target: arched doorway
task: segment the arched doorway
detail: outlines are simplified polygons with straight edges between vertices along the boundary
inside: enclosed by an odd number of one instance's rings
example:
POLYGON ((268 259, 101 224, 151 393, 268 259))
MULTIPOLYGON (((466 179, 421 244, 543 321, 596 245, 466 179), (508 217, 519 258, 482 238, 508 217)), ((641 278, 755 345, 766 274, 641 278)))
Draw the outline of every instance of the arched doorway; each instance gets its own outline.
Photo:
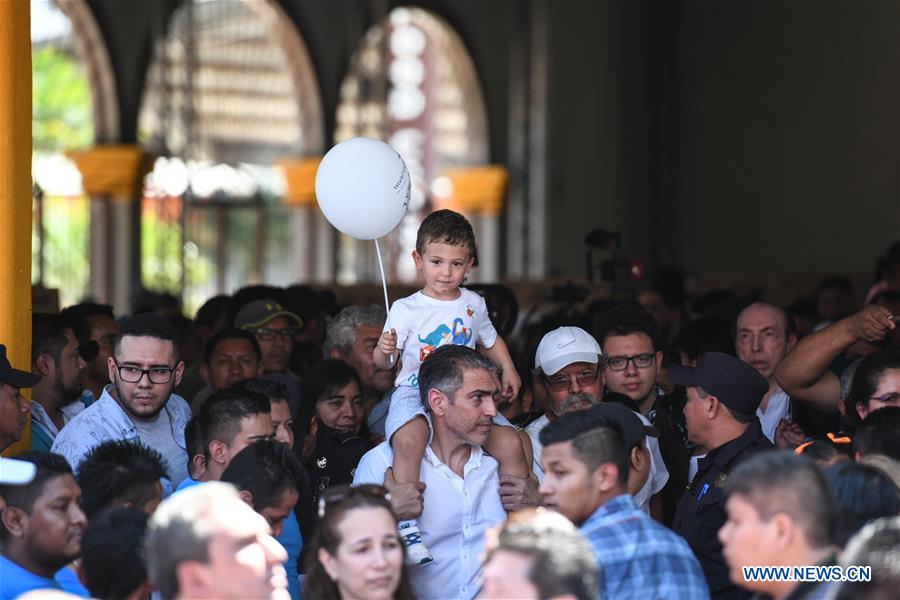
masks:
MULTIPOLYGON (((357 136, 379 138, 391 144, 403 157, 410 170, 413 186, 409 210, 401 225, 390 235, 387 245, 392 279, 408 283, 414 280, 415 272, 409 253, 414 249, 416 232, 421 219, 434 207, 435 191, 439 196, 444 173, 452 170, 487 163, 489 155, 487 118, 479 79, 463 41, 448 23, 430 11, 415 7, 401 7, 393 9, 382 22, 369 30, 361 42, 341 87, 336 117, 335 143, 357 136)), ((345 284, 375 280, 377 272, 372 245, 342 235, 339 239, 338 281, 345 284)), ((480 222, 473 222, 478 236, 480 222)))
POLYGON ((147 180, 142 206, 142 278, 146 288, 180 294, 189 315, 209 296, 230 292, 249 283, 286 284, 298 280, 297 262, 306 258, 290 254, 294 238, 312 234, 292 227, 295 209, 283 205, 284 183, 274 164, 284 157, 321 154, 323 142, 323 122, 318 86, 312 65, 300 36, 280 7, 271 0, 190 0, 173 13, 165 38, 158 43, 148 74, 139 120, 139 139, 143 147, 161 157, 147 180))
POLYGON ((118 136, 118 109, 109 57, 92 14, 83 0, 33 0, 31 4, 32 21, 33 141, 32 172, 34 183, 32 254, 32 281, 39 293, 35 298, 36 308, 69 305, 95 293, 90 253, 93 202, 85 195, 78 170, 65 152, 85 148, 98 141, 114 139, 118 136), (41 295, 42 290, 49 292, 51 297, 41 295))

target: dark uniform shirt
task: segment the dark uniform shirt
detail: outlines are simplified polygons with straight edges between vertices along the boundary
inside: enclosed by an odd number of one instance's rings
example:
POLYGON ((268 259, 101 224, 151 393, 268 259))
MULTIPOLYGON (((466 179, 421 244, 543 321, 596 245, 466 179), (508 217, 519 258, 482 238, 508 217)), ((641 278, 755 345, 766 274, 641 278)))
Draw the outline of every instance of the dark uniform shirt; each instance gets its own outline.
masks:
POLYGON ((754 420, 742 435, 709 452, 698 464, 698 471, 679 501, 673 523, 673 530, 686 539, 699 561, 714 599, 734 599, 747 598, 751 595, 733 584, 729 578, 729 571, 722 554, 722 546, 716 534, 726 521, 724 487, 729 473, 739 462, 756 452, 774 448, 763 434, 758 420, 754 420))
MULTIPOLYGON (((316 444, 313 453, 305 466, 309 479, 308 484, 302 494, 296 509, 304 540, 312 540, 318 521, 319 498, 322 492, 330 487, 346 484, 351 484, 358 464, 362 457, 371 447, 366 438, 358 434, 330 428, 317 418, 316 444)), ((304 543, 304 551, 312 546, 304 543)))

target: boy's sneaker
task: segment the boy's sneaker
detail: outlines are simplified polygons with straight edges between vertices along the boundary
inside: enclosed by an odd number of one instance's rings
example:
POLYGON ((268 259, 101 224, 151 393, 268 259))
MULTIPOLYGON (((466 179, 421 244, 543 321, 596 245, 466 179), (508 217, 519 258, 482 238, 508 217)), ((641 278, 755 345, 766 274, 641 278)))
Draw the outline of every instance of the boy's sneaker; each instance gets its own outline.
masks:
POLYGON ((428 563, 433 561, 434 559, 430 551, 425 544, 417 524, 415 521, 405 521, 400 524, 398 528, 400 536, 406 548, 406 559, 405 561, 407 565, 419 565, 428 563))

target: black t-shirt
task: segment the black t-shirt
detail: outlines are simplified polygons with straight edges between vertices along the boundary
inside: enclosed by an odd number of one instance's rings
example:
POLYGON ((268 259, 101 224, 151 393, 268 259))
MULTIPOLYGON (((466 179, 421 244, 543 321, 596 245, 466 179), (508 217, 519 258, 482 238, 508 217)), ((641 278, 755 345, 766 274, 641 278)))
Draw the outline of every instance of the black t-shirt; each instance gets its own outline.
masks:
MULTIPOLYGON (((330 487, 352 483, 356 468, 362 457, 371 447, 367 439, 360 434, 347 432, 330 428, 317 418, 316 444, 310 459, 304 465, 309 476, 307 485, 300 497, 300 501, 295 509, 304 539, 304 551, 309 547, 318 522, 319 499, 322 492, 330 487)), ((301 571, 304 564, 301 559, 301 571)))

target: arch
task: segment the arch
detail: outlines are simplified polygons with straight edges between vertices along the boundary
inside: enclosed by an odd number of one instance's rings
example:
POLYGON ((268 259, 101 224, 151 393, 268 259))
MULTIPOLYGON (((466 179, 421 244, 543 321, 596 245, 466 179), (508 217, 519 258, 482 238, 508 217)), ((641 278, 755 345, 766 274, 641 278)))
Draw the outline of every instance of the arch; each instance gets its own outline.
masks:
POLYGON ((84 0, 54 0, 56 5, 71 22, 76 51, 85 68, 91 92, 93 107, 95 141, 102 142, 118 141, 120 128, 119 109, 114 76, 107 47, 92 12, 84 0))
POLYGON ((116 141, 119 136, 119 111, 114 77, 107 48, 93 14, 84 0, 36 0, 31 7, 39 16, 32 26, 32 48, 40 53, 33 63, 34 91, 33 98, 34 124, 41 135, 34 138, 32 168, 34 197, 32 278, 36 285, 56 288, 60 303, 70 304, 95 291, 93 284, 100 267, 92 260, 90 245, 97 236, 91 234, 92 226, 105 227, 102 219, 94 224, 93 204, 85 194, 77 167, 63 152, 80 149, 92 143, 116 141), (67 91, 64 97, 57 94, 60 89, 67 91), (68 108, 60 113, 60 102, 68 108))
POLYGON ((291 229, 294 209, 283 204, 283 181, 275 165, 279 160, 321 154, 324 142, 324 123, 317 79, 307 49, 296 28, 275 0, 188 0, 172 13, 165 36, 157 43, 148 73, 138 121, 140 144, 162 157, 146 181, 142 210, 142 278, 149 287, 181 294, 188 313, 213 294, 228 293, 248 283, 266 281, 282 284, 296 282, 296 256, 287 254, 292 240, 303 235, 291 229))
POLYGON ((216 162, 270 164, 284 156, 306 155, 320 152, 323 144, 323 119, 317 81, 306 47, 296 29, 280 7, 272 0, 205 1, 191 0, 176 10, 171 17, 165 37, 158 44, 149 70, 139 117, 139 138, 150 151, 189 160, 203 160, 216 162))
MULTIPOLYGON (((410 260, 405 260, 414 246, 416 231, 423 214, 432 208, 433 183, 448 170, 486 164, 489 157, 489 140, 486 111, 479 79, 465 44, 450 24, 430 10, 410 6, 394 8, 383 21, 370 29, 363 38, 342 83, 336 117, 335 143, 356 136, 376 137, 387 141, 401 154, 409 167, 413 183, 409 212, 388 243, 391 257, 392 276, 408 283, 416 276, 410 260)), ((339 279, 345 283, 374 278, 376 273, 369 246, 341 236, 339 252, 339 279)))

